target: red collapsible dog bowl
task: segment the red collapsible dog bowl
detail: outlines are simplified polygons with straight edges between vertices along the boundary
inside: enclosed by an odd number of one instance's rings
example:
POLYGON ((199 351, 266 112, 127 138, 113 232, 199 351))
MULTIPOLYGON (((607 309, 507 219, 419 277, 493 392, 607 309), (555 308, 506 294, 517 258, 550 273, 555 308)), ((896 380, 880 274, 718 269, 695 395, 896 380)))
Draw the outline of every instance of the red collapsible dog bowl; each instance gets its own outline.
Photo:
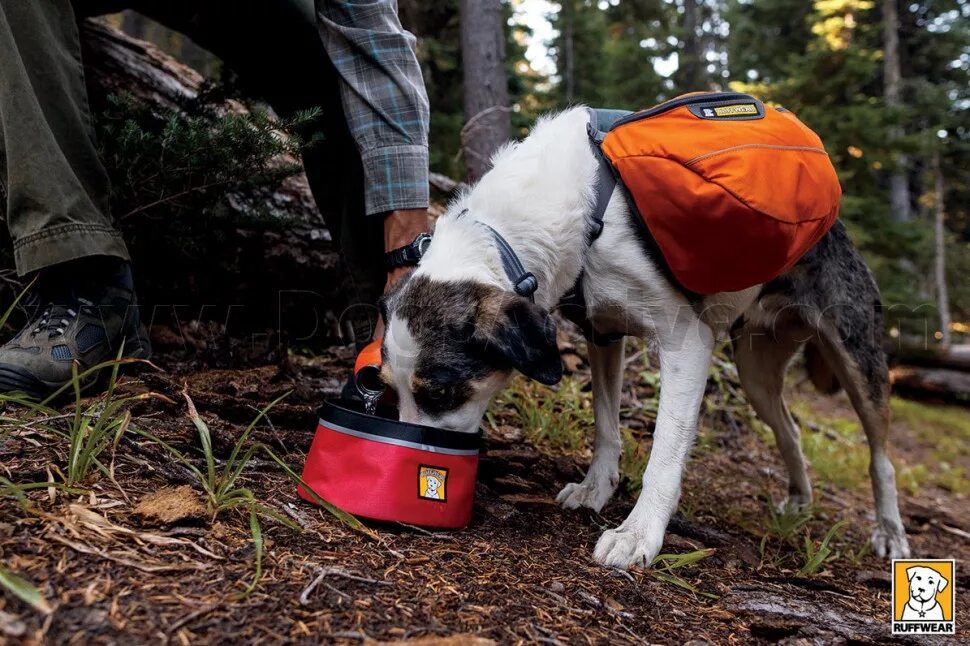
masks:
MULTIPOLYGON (((467 526, 471 520, 482 433, 466 434, 397 421, 396 410, 379 406, 376 415, 365 414, 363 401, 326 401, 319 413, 319 422, 301 477, 318 496, 348 513, 375 520, 401 522, 426 527, 455 529, 467 526)), ((314 503, 313 497, 300 486, 299 493, 302 498, 314 503)))

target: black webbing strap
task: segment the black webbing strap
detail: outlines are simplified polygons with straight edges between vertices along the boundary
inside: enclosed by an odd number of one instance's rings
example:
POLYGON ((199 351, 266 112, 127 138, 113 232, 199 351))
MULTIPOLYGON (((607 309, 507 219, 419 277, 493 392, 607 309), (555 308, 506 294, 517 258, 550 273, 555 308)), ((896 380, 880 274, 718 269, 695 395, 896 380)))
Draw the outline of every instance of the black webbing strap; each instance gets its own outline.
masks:
POLYGON ((612 169, 602 152, 600 146, 606 133, 599 129, 599 116, 597 110, 589 109, 589 121, 587 125, 587 132, 593 152, 598 164, 595 186, 596 196, 593 210, 589 216, 590 228, 587 237, 587 246, 591 245, 599 236, 603 230, 605 214, 616 186, 616 179, 612 169))
POLYGON ((478 221, 482 226, 489 230, 496 244, 505 273, 511 282, 514 290, 518 295, 529 298, 534 303, 534 294, 538 287, 538 280, 531 272, 527 272, 515 252, 504 238, 493 228, 486 223, 478 221))

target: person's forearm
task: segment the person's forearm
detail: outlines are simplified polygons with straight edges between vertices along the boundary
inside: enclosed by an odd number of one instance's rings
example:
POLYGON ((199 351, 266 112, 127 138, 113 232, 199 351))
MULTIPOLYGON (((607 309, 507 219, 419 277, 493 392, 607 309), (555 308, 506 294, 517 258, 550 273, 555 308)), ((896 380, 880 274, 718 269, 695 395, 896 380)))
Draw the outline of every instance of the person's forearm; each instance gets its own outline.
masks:
POLYGON ((430 114, 428 98, 416 52, 416 39, 403 28, 396 12, 396 3, 392 0, 376 0, 366 3, 340 3, 318 0, 316 5, 321 36, 338 74, 344 117, 360 152, 365 178, 365 206, 367 215, 377 217, 388 212, 426 208, 428 204, 428 137, 430 114))

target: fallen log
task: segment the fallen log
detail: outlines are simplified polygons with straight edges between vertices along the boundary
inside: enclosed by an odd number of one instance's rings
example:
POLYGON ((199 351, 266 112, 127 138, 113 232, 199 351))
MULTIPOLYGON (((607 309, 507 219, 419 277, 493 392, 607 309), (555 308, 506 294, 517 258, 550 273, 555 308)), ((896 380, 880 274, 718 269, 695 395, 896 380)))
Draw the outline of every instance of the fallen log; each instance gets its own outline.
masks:
POLYGON ((945 368, 970 371, 970 344, 959 344, 946 347, 929 347, 913 345, 903 345, 889 350, 889 355, 892 362, 904 365, 912 365, 933 368, 945 368))
POLYGON ((963 404, 970 404, 970 373, 946 368, 932 368, 904 365, 891 368, 892 389, 895 393, 912 398, 963 404))
MULTIPOLYGON (((340 314, 354 299, 340 256, 312 196, 305 176, 300 172, 254 191, 219 196, 218 219, 186 218, 181 223, 149 211, 123 217, 121 225, 133 257, 143 308, 143 318, 179 329, 190 319, 219 320, 225 333, 237 337, 274 329, 253 342, 274 346, 278 333, 313 346, 341 341, 340 314), (251 217, 255 205, 264 217, 251 217)), ((110 107, 109 96, 122 94, 149 106, 163 118, 200 96, 204 81, 201 75, 146 42, 135 39, 98 20, 84 20, 81 29, 82 51, 92 108, 95 113, 110 107)), ((215 109, 240 114, 246 110, 238 101, 227 100, 215 109)), ((278 160, 279 166, 298 163, 292 156, 278 160)), ((125 178, 112 177, 116 185, 125 178)))

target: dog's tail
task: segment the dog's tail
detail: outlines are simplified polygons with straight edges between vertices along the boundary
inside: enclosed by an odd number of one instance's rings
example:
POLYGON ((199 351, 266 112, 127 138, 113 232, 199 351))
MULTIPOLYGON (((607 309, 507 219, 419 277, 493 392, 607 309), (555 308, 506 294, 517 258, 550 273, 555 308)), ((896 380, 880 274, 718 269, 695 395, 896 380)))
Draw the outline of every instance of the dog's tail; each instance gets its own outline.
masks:
POLYGON ((815 342, 810 341, 804 345, 804 354, 806 371, 814 387, 822 394, 832 395, 840 391, 841 386, 836 375, 826 360, 821 350, 815 342))

